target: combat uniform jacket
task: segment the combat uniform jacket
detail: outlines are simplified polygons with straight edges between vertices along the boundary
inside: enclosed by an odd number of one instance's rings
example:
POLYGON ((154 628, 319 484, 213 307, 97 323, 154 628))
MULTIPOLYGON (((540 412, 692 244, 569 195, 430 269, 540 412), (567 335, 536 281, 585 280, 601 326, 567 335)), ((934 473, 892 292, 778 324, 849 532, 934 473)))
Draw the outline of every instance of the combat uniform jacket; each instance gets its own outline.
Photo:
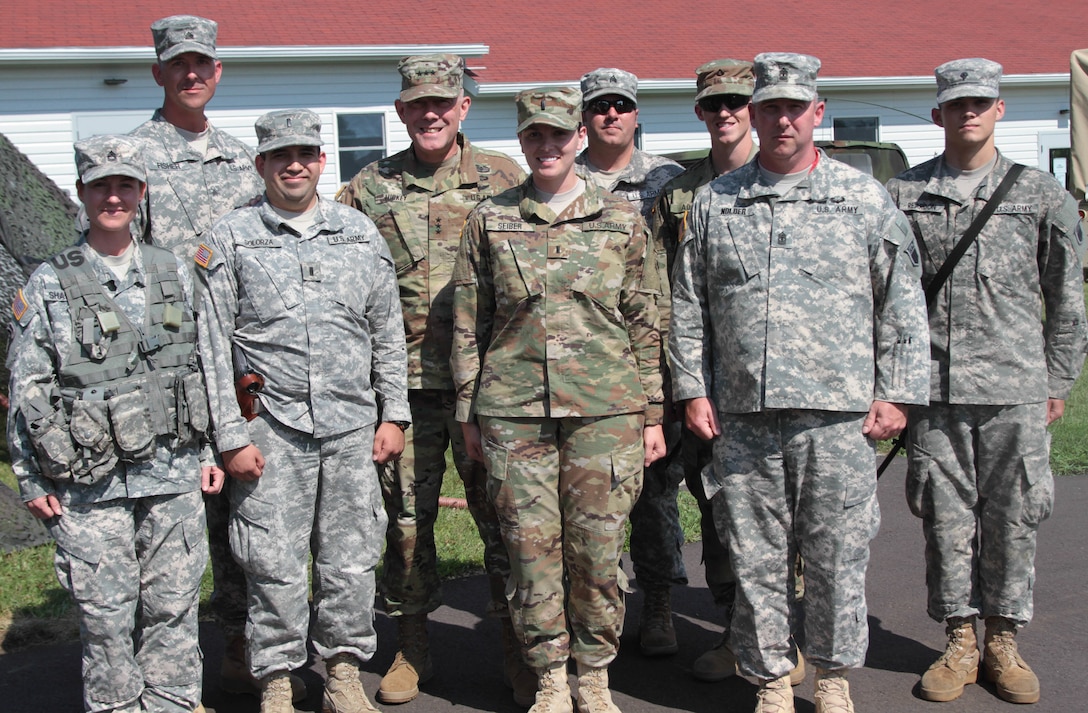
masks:
POLYGON ((254 166, 255 153, 251 148, 228 134, 209 125, 207 154, 202 156, 195 152, 172 124, 162 118, 160 109, 151 118, 130 133, 144 140, 146 145, 147 195, 134 229, 142 239, 173 251, 189 264, 199 244, 214 222, 231 210, 248 204, 263 193, 264 185, 254 166))
MULTIPOLYGON (((1022 173, 943 286, 930 312, 931 401, 941 403, 1004 405, 1042 402, 1048 398, 1067 399, 1083 363, 1086 341, 1082 267, 1083 242, 1076 203, 1050 175, 1029 167, 1022 173)), ((909 219, 921 253, 924 285, 928 285, 954 246, 1014 163, 1002 156, 971 197, 961 195, 944 169, 943 155, 908 170, 888 183, 889 191, 909 219)))
POLYGON ((669 353, 676 401, 710 395, 720 413, 749 413, 781 408, 853 412, 868 412, 873 399, 904 404, 926 403, 928 391, 925 344, 928 340, 918 252, 906 221, 879 183, 870 177, 820 153, 813 172, 781 198, 763 181, 756 161, 717 179, 695 197, 673 277, 673 320, 669 337, 669 353))
POLYGON ((481 201, 519 184, 525 178, 522 169, 507 155, 474 147, 464 136, 459 134, 460 160, 456 170, 438 181, 430 169, 417 163, 412 147, 370 164, 354 177, 338 198, 340 202, 354 207, 370 217, 387 243, 395 263, 403 313, 408 354, 408 384, 410 389, 452 389, 449 365, 453 328, 453 286, 450 281, 463 227, 468 213, 481 201))
POLYGON ((197 367, 190 271, 173 254, 150 246, 138 246, 126 276, 120 282, 85 241, 39 266, 14 301, 14 336, 7 360, 11 372, 8 444, 24 502, 55 492, 68 491, 72 505, 191 492, 200 488, 200 444, 208 424, 206 397, 197 367), (104 308, 73 307, 57 270, 69 273, 79 267, 79 279, 69 290, 92 298, 101 295, 121 313, 110 313, 120 328, 104 332, 97 316, 104 308))
POLYGON ((265 202, 231 212, 217 223, 195 257, 202 285, 198 329, 216 442, 221 452, 250 444, 249 433, 236 401, 232 345, 243 365, 265 377, 260 403, 279 423, 321 439, 375 424, 381 411, 382 421, 411 421, 407 399, 403 327, 392 262, 388 249, 367 217, 335 202, 319 199, 314 225, 300 236, 265 202))
POLYGON ((652 255, 647 256, 647 230, 633 206, 587 182, 585 191, 557 218, 549 207, 531 198, 531 180, 479 205, 469 216, 455 268, 455 328, 452 368, 457 393, 456 419, 466 423, 478 415, 541 418, 590 417, 645 412, 647 425, 660 424, 662 413, 659 328, 655 292, 643 284, 644 273, 655 278, 652 255))
POLYGON ((663 186, 673 177, 683 172, 683 168, 676 162, 666 158, 650 154, 635 148, 629 164, 618 173, 607 177, 597 172, 589 170, 588 148, 576 158, 576 165, 580 166, 579 174, 604 189, 632 203, 640 212, 644 220, 649 223, 652 208, 663 186))

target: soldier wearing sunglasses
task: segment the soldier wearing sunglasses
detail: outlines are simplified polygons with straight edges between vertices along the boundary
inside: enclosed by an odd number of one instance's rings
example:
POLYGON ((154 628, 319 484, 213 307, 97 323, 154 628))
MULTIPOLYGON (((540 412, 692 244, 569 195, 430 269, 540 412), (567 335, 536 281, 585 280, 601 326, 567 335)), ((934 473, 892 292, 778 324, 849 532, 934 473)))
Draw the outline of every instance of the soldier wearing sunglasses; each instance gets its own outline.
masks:
MULTIPOLYGON (((616 68, 600 68, 584 75, 581 80, 582 99, 582 120, 587 129, 588 147, 576 158, 581 173, 600 187, 630 201, 649 223, 652 208, 665 183, 683 171, 678 163, 643 152, 634 145, 638 123, 637 92, 638 78, 630 73, 616 68)), ((649 656, 671 655, 679 651, 671 615, 670 587, 688 583, 681 553, 683 538, 677 507, 678 481, 668 481, 664 468, 656 465, 646 470, 643 491, 632 513, 631 557, 636 578, 645 595, 640 624, 640 646, 643 654, 649 656)), ((679 444, 679 426, 671 438, 666 434, 670 450, 679 444)))

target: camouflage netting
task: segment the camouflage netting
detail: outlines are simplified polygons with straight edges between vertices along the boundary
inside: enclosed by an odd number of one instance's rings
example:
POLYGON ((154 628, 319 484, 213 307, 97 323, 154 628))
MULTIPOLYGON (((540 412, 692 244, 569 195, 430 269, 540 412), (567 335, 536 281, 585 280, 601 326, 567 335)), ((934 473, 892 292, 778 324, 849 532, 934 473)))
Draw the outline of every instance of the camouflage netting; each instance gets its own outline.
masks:
MULTIPOLYGON (((21 287, 37 264, 73 242, 75 238, 74 218, 77 212, 77 205, 0 133, 0 308, 3 312, 2 321, 5 327, 10 317, 9 307, 16 291, 21 287)), ((0 485, 0 552, 49 540, 44 530, 6 487, 0 485)), ((0 365, 0 393, 7 394, 8 371, 0 365)), ((0 328, 0 354, 7 355, 7 328, 0 328)))

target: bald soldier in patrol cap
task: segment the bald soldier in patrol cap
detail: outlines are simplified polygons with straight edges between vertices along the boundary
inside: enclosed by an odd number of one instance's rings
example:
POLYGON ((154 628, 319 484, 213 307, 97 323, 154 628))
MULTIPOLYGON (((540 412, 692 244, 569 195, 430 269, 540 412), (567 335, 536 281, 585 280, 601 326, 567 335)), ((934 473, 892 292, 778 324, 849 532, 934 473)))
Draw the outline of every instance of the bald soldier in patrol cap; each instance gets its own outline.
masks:
MULTIPOLYGON (((652 208, 664 184, 684 170, 676 162, 646 153, 634 145, 639 115, 637 100, 638 78, 633 74, 618 68, 599 68, 581 77, 582 120, 587 130, 587 148, 576 158, 580 171, 597 185, 631 202, 649 225, 652 208)), ((645 594, 640 621, 640 649, 645 656, 673 655, 678 649, 671 613, 671 586, 687 584, 687 577, 681 553, 684 538, 677 505, 678 482, 670 479, 663 462, 659 461, 645 473, 644 488, 631 516, 630 550, 636 581, 645 594)))
MULTIPOLYGON (((224 68, 217 55, 218 24, 211 19, 189 15, 176 15, 153 21, 151 29, 157 60, 151 67, 153 78, 163 91, 163 103, 150 119, 131 132, 143 140, 148 190, 135 229, 142 240, 174 251, 189 266, 199 243, 214 221, 232 209, 246 205, 261 194, 263 186, 255 169, 253 149, 210 123, 205 112, 218 87, 224 68)), ((226 493, 206 499, 209 544, 214 588, 211 599, 211 610, 226 639, 218 685, 227 692, 258 694, 259 684, 250 677, 245 663, 244 634, 246 595, 244 574, 231 556, 227 534, 228 503, 226 493)), ((294 681, 296 698, 304 697, 305 689, 300 678, 294 681)))
POLYGON ((484 466, 468 457, 459 425, 454 421, 454 393, 449 364, 453 327, 451 274, 466 216, 477 203, 520 182, 525 175, 513 160, 503 154, 475 147, 459 129, 472 103, 464 88, 465 60, 453 54, 408 56, 398 64, 403 86, 395 106, 413 144, 408 149, 364 167, 338 198, 374 219, 396 262, 408 349, 410 398, 414 423, 407 431, 404 457, 381 468, 382 490, 389 518, 381 591, 387 613, 397 620, 399 651, 379 689, 379 700, 399 704, 413 699, 433 673, 426 627, 427 615, 441 604, 434 531, 447 448, 452 447, 453 462, 465 486, 467 503, 484 543, 484 564, 492 587, 488 613, 501 619, 504 650, 504 676, 520 705, 532 704, 536 681, 523 664, 509 619, 505 588, 509 565, 493 507, 486 496, 486 472, 484 466))
MULTIPOLYGON (((1035 548, 1038 528, 1050 513, 1054 499, 1047 426, 1062 416, 1067 398, 1082 368, 1086 341, 1082 267, 1084 244, 1075 201, 1050 174, 1025 167, 929 305, 931 367, 930 406, 910 409, 907 494, 912 512, 921 518, 926 541, 928 614, 946 626, 946 650, 922 677, 919 693, 927 700, 952 701, 983 672, 995 684, 999 697, 1016 704, 1040 700, 1039 680, 1019 653, 1014 636, 1032 619, 1035 548), (984 652, 977 648, 976 620, 985 619, 984 652)), ((1006 110, 999 89, 1002 66, 984 58, 952 60, 936 68, 937 98, 931 117, 946 135, 944 153, 893 178, 887 186, 919 236, 924 282, 929 285, 952 249, 1015 165, 995 148, 995 126, 1006 110)))
POLYGON ((752 119, 761 144, 757 160, 714 180, 696 196, 676 259, 669 344, 675 400, 685 403, 686 425, 698 436, 713 443, 713 460, 703 479, 719 530, 725 532, 738 586, 729 642, 742 672, 759 680, 756 711, 793 712, 789 671, 796 663, 791 636, 791 570, 799 552, 805 560, 804 655, 816 668, 816 713, 852 712, 847 671, 863 664, 868 644, 865 591, 869 544, 879 525, 875 475, 875 440, 898 434, 906 423, 906 404, 925 403, 928 394, 927 333, 917 248, 907 222, 882 186, 869 176, 831 159, 814 147, 813 131, 823 118, 824 106, 817 93, 818 58, 790 53, 767 53, 756 56, 752 119))
POLYGON ((23 500, 56 541, 55 566, 58 579, 75 600, 83 647, 83 709, 123 713, 200 711, 202 670, 198 634, 200 583, 206 563, 202 493, 217 494, 224 478, 207 446, 208 404, 198 362, 191 273, 186 265, 168 250, 134 242, 130 227, 144 194, 146 171, 139 141, 126 136, 98 136, 76 143, 77 191, 90 223, 79 242, 38 267, 14 301, 13 337, 7 360, 11 375, 7 443, 23 500))
POLYGON ((368 217, 317 195, 317 185, 326 163, 319 116, 309 110, 273 111, 257 119, 258 153, 256 165, 267 186, 262 202, 233 211, 216 223, 194 258, 201 283, 199 335, 216 443, 233 482, 231 492, 231 549, 246 573, 249 601, 246 634, 250 671, 262 684, 261 713, 292 713, 290 672, 307 664, 309 643, 325 661, 327 675, 322 706, 325 713, 357 713, 374 710, 359 680, 359 667, 377 650, 374 626, 375 573, 385 521, 375 468, 401 455, 404 430, 410 422, 403 327, 392 256, 368 217), (263 381, 256 415, 244 419, 234 394, 237 370, 251 371, 263 381))

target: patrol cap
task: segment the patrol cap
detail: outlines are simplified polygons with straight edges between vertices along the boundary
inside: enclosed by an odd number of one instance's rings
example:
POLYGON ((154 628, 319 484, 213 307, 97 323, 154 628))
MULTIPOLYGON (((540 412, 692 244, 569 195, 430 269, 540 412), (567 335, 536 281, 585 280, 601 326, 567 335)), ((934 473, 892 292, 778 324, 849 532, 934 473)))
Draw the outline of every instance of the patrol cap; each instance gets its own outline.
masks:
POLYGON ((1002 73, 1002 66, 990 60, 978 58, 952 60, 939 66, 934 71, 937 83, 937 103, 942 104, 950 100, 966 97, 999 98, 999 85, 1002 73))
POLYGON ((74 143, 76 166, 80 181, 85 185, 101 178, 113 175, 127 176, 146 183, 146 175, 144 159, 140 142, 133 137, 120 135, 98 135, 74 143))
POLYGON ((629 99, 637 104, 637 96, 638 78, 632 73, 616 68, 599 68, 584 75, 580 81, 582 100, 584 104, 588 104, 598 97, 606 95, 618 95, 629 99))
POLYGON ((151 26, 156 51, 159 61, 166 61, 186 52, 195 52, 216 60, 217 22, 208 19, 190 15, 175 15, 155 21, 151 26))
POLYGON ((812 56, 794 53, 761 53, 755 57, 754 68, 755 76, 754 103, 775 99, 792 99, 804 101, 814 101, 817 96, 817 73, 821 66, 820 60, 812 56))
POLYGON ((257 149, 258 154, 289 146, 321 146, 323 142, 321 136, 321 120, 317 114, 307 109, 290 109, 269 112, 259 117, 255 123, 255 129, 259 143, 257 149))
POLYGON ((519 134, 531 125, 538 123, 570 130, 577 129, 580 119, 582 96, 580 92, 572 87, 540 88, 523 90, 515 96, 518 123, 517 130, 519 134))
POLYGON ((455 98, 462 92, 465 63, 463 58, 455 54, 412 55, 401 59, 398 65, 398 70, 402 76, 402 87, 399 97, 402 102, 407 102, 424 97, 455 98))
POLYGON ((733 59, 719 59, 704 64, 696 69, 697 77, 697 91, 696 102, 711 95, 733 94, 751 97, 754 91, 755 81, 752 62, 733 59))

